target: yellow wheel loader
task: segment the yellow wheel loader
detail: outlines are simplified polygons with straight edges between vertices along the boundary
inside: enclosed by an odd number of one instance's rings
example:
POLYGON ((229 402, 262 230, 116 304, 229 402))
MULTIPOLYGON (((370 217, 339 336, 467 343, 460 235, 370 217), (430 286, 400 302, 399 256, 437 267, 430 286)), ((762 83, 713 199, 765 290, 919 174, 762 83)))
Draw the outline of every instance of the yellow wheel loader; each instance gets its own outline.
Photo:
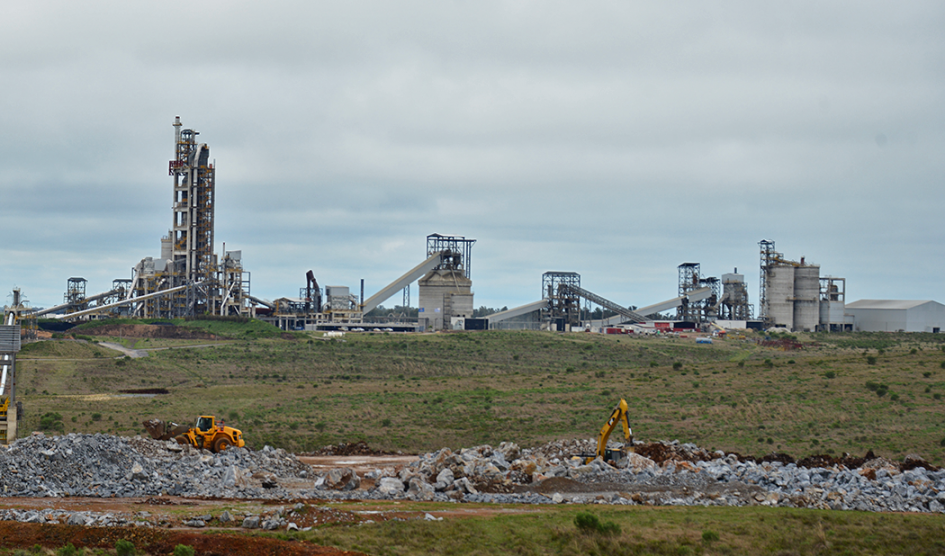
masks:
POLYGON ((241 430, 224 425, 223 421, 217 423, 213 415, 201 415, 194 426, 188 427, 156 419, 149 420, 143 423, 153 438, 160 440, 169 440, 173 438, 180 444, 187 444, 199 449, 205 449, 217 453, 222 452, 232 447, 244 447, 245 443, 241 430))

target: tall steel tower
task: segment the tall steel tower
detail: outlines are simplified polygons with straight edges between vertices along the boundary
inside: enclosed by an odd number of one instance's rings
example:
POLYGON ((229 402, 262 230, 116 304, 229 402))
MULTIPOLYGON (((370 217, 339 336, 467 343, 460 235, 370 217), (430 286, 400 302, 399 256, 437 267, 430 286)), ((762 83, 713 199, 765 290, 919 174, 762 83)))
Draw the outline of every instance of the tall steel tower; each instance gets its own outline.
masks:
POLYGON ((174 271, 190 285, 202 282, 209 285, 214 278, 216 269, 213 250, 214 232, 214 222, 215 170, 209 158, 209 147, 203 143, 196 143, 197 131, 182 128, 179 115, 173 124, 176 134, 175 158, 169 162, 169 174, 173 179, 173 224, 171 236, 174 271))

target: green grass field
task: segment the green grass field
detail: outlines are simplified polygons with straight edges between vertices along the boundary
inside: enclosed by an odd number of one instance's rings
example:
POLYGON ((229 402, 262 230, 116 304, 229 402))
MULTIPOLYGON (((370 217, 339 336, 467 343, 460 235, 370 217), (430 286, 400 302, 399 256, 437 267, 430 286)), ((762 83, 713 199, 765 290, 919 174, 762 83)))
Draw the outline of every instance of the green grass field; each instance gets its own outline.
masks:
POLYGON ((650 555, 769 554, 783 556, 825 555, 944 554, 945 550, 945 520, 941 516, 876 514, 776 508, 624 507, 600 506, 554 506, 537 509, 516 507, 508 514, 430 522, 415 520, 386 522, 356 527, 328 527, 295 536, 313 542, 376 555, 487 555, 514 554, 540 556, 561 555, 650 555), (579 513, 590 513, 602 523, 614 523, 618 529, 608 534, 579 528, 574 521, 579 513))
POLYGON ((945 464, 945 337, 936 334, 857 334, 802 336, 807 347, 800 351, 785 352, 734 339, 697 346, 692 338, 639 338, 576 334, 496 331, 423 335, 348 333, 343 340, 323 340, 319 334, 284 334, 259 322, 189 321, 180 325, 206 328, 227 338, 216 342, 85 337, 92 341, 53 340, 26 345, 18 358, 18 398, 25 404, 25 431, 39 429, 41 416, 52 412, 62 416, 61 431, 145 434, 139 422, 155 416, 187 423, 202 413, 215 413, 243 431, 250 446, 272 445, 305 452, 329 444, 363 440, 376 449, 416 452, 513 441, 527 448, 555 438, 592 438, 621 396, 629 402, 631 423, 637 440, 673 439, 757 456, 779 450, 798 457, 814 453, 863 453, 869 449, 895 459, 914 452, 937 464, 945 464), (140 359, 117 358, 120 354, 96 345, 95 340, 120 342, 135 349, 167 348, 140 359), (132 398, 120 391, 165 387, 171 394, 132 398), (210 342, 214 347, 186 347, 210 342))

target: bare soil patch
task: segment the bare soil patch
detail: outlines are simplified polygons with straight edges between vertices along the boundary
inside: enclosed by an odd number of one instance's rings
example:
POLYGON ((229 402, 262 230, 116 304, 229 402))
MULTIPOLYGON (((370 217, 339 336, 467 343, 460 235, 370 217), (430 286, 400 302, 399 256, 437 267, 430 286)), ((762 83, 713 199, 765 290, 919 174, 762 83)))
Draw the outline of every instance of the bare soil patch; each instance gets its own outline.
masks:
POLYGON ((299 541, 288 541, 242 534, 208 533, 150 528, 118 528, 0 522, 0 549, 28 548, 38 544, 51 549, 58 548, 70 543, 79 549, 84 547, 111 549, 120 538, 132 542, 138 550, 151 554, 169 554, 180 544, 193 547, 198 554, 210 556, 353 556, 363 554, 299 541))

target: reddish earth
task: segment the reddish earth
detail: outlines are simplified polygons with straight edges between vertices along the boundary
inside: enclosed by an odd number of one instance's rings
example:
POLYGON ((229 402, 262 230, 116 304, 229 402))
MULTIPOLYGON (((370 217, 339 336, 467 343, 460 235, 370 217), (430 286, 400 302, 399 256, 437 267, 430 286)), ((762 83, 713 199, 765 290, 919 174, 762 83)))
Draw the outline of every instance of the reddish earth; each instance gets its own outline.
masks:
POLYGON ((208 534, 189 531, 134 527, 116 528, 29 524, 13 522, 0 522, 0 548, 10 549, 31 547, 37 544, 53 550, 71 543, 77 548, 83 547, 113 549, 120 538, 132 542, 138 551, 150 554, 171 554, 177 545, 186 545, 194 548, 197 554, 212 556, 301 556, 315 555, 332 556, 360 555, 361 553, 340 550, 330 547, 324 547, 301 541, 288 541, 240 534, 214 533, 208 534))

